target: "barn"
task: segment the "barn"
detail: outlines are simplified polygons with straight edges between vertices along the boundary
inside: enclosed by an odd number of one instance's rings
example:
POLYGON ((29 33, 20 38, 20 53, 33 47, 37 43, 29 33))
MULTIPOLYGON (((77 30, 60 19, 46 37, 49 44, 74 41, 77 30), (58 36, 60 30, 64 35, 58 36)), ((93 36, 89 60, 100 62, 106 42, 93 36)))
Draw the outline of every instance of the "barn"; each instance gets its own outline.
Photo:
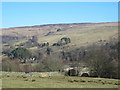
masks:
POLYGON ((89 76, 89 72, 90 72, 88 67, 84 65, 82 65, 78 67, 68 67, 64 69, 64 73, 65 72, 70 76, 75 76, 88 77, 89 76))

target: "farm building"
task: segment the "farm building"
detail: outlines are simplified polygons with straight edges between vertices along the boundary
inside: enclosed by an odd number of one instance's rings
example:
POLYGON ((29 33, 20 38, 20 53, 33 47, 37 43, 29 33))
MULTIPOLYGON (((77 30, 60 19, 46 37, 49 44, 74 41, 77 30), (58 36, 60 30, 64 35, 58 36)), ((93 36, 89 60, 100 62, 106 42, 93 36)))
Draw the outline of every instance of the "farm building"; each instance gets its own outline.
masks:
POLYGON ((89 76, 89 71, 90 73, 88 66, 84 65, 80 65, 79 67, 73 66, 75 67, 71 66, 73 67, 69 66, 68 66, 62 70, 65 72, 68 72, 66 73, 70 76, 82 76, 86 77, 89 76))

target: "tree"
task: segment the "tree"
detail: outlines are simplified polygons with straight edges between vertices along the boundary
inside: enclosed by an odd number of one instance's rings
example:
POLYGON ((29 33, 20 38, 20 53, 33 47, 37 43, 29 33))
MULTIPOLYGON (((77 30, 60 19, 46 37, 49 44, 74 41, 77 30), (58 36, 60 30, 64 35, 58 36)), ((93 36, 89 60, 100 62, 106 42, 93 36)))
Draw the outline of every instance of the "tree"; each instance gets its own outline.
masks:
POLYGON ((10 62, 12 61, 8 60, 2 60, 2 71, 8 71, 8 72, 12 71, 12 69, 14 64, 10 62))
POLYGON ((31 38, 32 42, 37 42, 38 40, 39 39, 35 36, 32 36, 32 40, 31 38))
POLYGON ((71 39, 67 37, 64 37, 60 39, 57 43, 59 45, 64 45, 70 43, 71 43, 71 39))
POLYGON ((57 28, 57 32, 61 31, 60 27, 58 30, 57 28))
POLYGON ((64 37, 62 39, 61 37, 61 42, 67 44, 71 42, 70 38, 64 37))
POLYGON ((49 46, 49 43, 47 41, 46 46, 49 46))
POLYGON ((10 57, 12 57, 14 59, 15 58, 22 59, 26 59, 31 57, 31 52, 25 48, 17 48, 10 52, 9 58, 10 57))
POLYGON ((93 76, 102 77, 109 77, 110 78, 113 72, 113 66, 111 62, 110 57, 107 51, 98 47, 96 48, 93 49, 93 48, 89 50, 88 54, 89 52, 88 62, 89 62, 88 66, 90 67, 90 72, 91 70, 90 74, 93 76))
POLYGON ((50 54, 52 50, 52 49, 48 47, 46 50, 46 52, 49 56, 50 54))
POLYGON ((61 59, 56 55, 51 55, 47 57, 42 61, 42 63, 44 66, 44 71, 58 71, 62 68, 63 64, 61 59))

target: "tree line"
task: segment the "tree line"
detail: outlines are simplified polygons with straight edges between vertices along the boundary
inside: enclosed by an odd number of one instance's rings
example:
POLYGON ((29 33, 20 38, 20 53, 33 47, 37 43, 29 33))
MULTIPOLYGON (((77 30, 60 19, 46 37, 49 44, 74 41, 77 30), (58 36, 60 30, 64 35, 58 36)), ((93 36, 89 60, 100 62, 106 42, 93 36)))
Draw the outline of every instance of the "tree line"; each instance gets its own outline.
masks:
POLYGON ((112 78, 119 78, 118 75, 118 59, 119 61, 118 57, 119 53, 118 50, 120 42, 117 40, 113 40, 109 42, 102 42, 99 44, 94 44, 86 47, 82 47, 68 52, 64 51, 61 52, 62 59, 68 63, 72 63, 70 64, 73 65, 77 67, 81 62, 85 62, 89 68, 90 72, 90 76, 95 77, 112 78))
MULTIPOLYGON (((112 78, 119 78, 118 75, 118 55, 120 54, 118 51, 119 46, 120 42, 117 40, 115 39, 108 42, 106 41, 101 41, 92 45, 79 48, 75 49, 71 51, 66 51, 64 50, 57 53, 51 53, 52 51, 53 50, 49 47, 46 48, 44 52, 40 50, 32 52, 28 50, 25 48, 17 48, 11 51, 8 51, 10 52, 5 54, 8 55, 9 59, 3 59, 3 63, 2 66, 3 71, 25 71, 26 67, 23 67, 24 64, 29 66, 31 72, 32 71, 57 71, 61 69, 62 69, 63 66, 67 64, 71 64, 71 66, 74 66, 79 67, 79 64, 84 61, 89 68, 90 72, 90 76, 95 77, 112 78), (26 61, 29 59, 29 62, 26 61), (38 64, 34 64, 34 62, 36 63, 38 64), (30 64, 33 63, 34 65, 30 64), (32 59, 32 60, 30 59, 31 57, 32 59), (23 63, 23 64, 21 63, 22 61, 23 63)), ((70 43, 70 39, 68 38, 63 38, 59 41, 66 43, 70 43)))

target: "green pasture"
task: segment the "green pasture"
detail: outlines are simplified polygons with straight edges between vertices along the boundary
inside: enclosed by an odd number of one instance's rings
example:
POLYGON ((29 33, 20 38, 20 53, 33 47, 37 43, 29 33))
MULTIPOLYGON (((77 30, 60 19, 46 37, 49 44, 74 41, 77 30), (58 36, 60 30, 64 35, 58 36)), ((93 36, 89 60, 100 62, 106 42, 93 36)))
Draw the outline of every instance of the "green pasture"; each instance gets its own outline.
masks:
POLYGON ((2 79, 2 88, 118 88, 118 80, 116 79, 112 79, 98 78, 82 77, 74 77, 66 76, 55 73, 53 74, 49 77, 39 77, 39 73, 37 72, 32 74, 34 75, 30 76, 25 76, 24 78, 23 73, 15 72, 11 72, 13 73, 9 72, 9 73, 3 72, 1 79, 2 79))

